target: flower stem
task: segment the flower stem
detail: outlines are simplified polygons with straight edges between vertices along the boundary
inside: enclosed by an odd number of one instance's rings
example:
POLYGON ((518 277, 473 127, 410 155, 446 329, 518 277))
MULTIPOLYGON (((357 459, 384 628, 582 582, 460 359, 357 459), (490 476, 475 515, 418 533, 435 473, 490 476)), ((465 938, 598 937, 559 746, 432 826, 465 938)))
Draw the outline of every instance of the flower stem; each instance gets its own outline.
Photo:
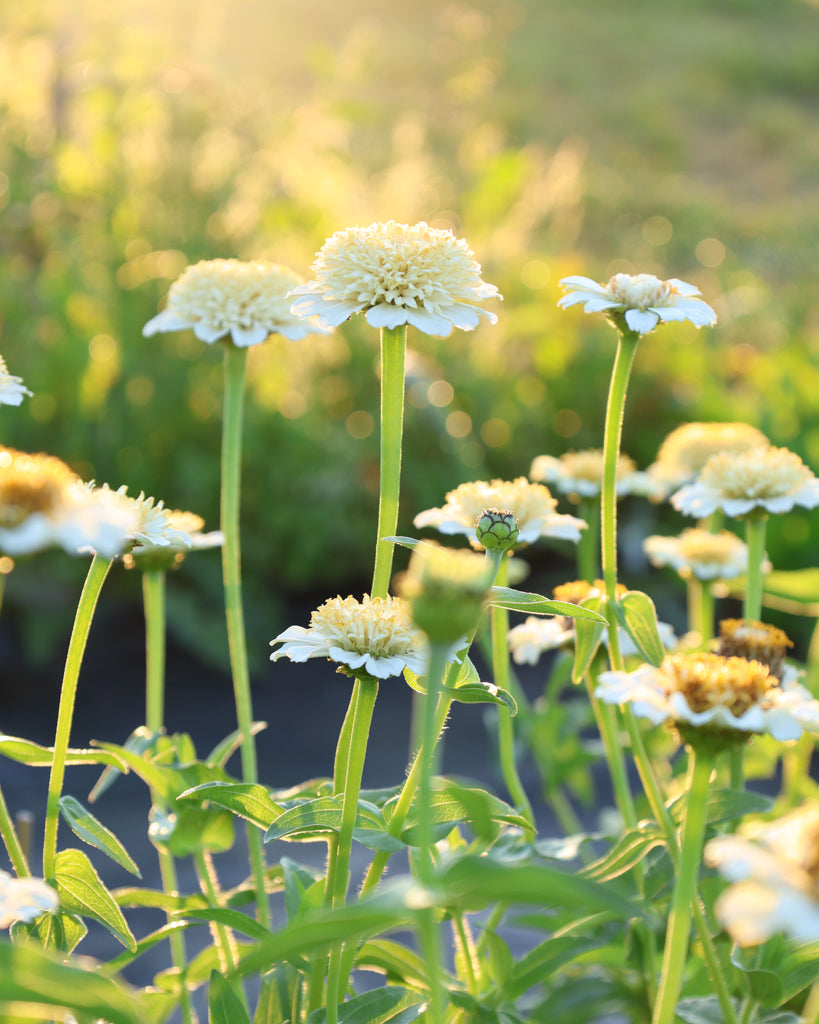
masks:
MULTIPOLYGON (((243 782, 253 784, 258 782, 257 756, 252 728, 253 718, 242 599, 240 537, 239 525, 242 448, 242 420, 245 373, 247 350, 226 341, 224 348, 224 400, 221 465, 221 525, 224 538, 222 549, 223 577, 230 658, 238 725, 241 735, 241 760, 243 782)), ((265 885, 265 863, 262 834, 254 825, 247 823, 246 834, 256 892, 256 915, 261 924, 270 928, 270 914, 265 885)))
POLYGON ((674 1024, 675 1010, 681 992, 691 927, 691 911, 698 903, 697 886, 706 822, 708 789, 715 759, 711 753, 701 750, 690 754, 687 798, 680 853, 670 915, 668 923, 659 991, 651 1024, 674 1024))
POLYGON ((392 568, 393 544, 382 543, 382 538, 395 535, 397 527, 401 465, 404 403, 404 368, 406 344, 406 324, 392 329, 381 328, 381 400, 379 509, 374 570, 370 597, 384 597, 388 594, 392 568))
POLYGON ((53 880, 55 869, 59 808, 65 771, 65 762, 69 741, 80 668, 98 598, 113 560, 95 555, 92 560, 77 607, 65 664, 60 697, 52 762, 48 787, 43 854, 43 874, 47 881, 53 880))
POLYGON ((748 568, 745 595, 743 605, 743 619, 759 621, 761 617, 763 585, 767 516, 763 513, 752 513, 746 519, 746 541, 748 552, 748 568))
POLYGON ((705 644, 713 637, 714 625, 714 597, 711 585, 708 581, 702 581, 693 576, 687 580, 688 615, 688 622, 689 628, 700 636, 700 643, 705 644))
POLYGON ((580 503, 580 514, 589 526, 582 531, 577 546, 577 557, 578 577, 591 583, 599 577, 600 546, 601 534, 601 503, 599 498, 591 498, 583 497, 580 503))
POLYGON ((0 789, 0 836, 3 840, 10 860, 18 878, 30 876, 30 870, 23 847, 19 839, 1 788, 0 789))
POLYGON ((616 709, 596 698, 595 691, 595 683, 590 673, 586 673, 585 680, 587 690, 603 744, 617 807, 627 828, 632 830, 637 824, 636 810, 628 778, 622 743, 618 739, 618 725, 616 709))

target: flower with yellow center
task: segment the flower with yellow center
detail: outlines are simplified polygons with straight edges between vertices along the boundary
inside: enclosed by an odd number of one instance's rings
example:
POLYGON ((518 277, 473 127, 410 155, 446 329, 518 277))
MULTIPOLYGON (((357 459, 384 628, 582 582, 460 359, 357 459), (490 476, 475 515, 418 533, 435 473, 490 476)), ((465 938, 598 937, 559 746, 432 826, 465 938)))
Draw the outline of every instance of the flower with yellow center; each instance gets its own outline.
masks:
MULTIPOLYGON (((644 551, 655 567, 671 567, 684 579, 694 578, 701 580, 731 579, 746 574, 748 566, 747 545, 736 535, 726 530, 715 533, 699 528, 685 529, 678 537, 671 537, 655 535, 647 537, 643 542, 644 551)), ((764 571, 770 571, 771 565, 766 561, 764 571)))
POLYGON ((475 304, 487 298, 501 298, 496 287, 481 281, 481 268, 465 241, 456 239, 451 231, 430 228, 424 221, 411 226, 390 221, 340 231, 328 239, 317 255, 311 269, 314 280, 293 289, 292 311, 300 316, 316 316, 323 327, 335 327, 357 312, 364 311, 369 325, 391 329, 409 323, 427 335, 448 336, 454 327, 466 330, 475 329, 481 316, 495 324, 497 316, 475 304))
POLYGON ((152 524, 154 535, 166 543, 157 543, 143 538, 122 559, 127 569, 138 567, 145 571, 175 568, 179 566, 189 551, 209 549, 223 545, 224 537, 221 531, 203 532, 204 520, 193 512, 163 509, 160 501, 158 516, 156 508, 152 508, 156 522, 152 524))
POLYGON ((420 676, 426 671, 428 655, 425 636, 412 622, 408 603, 399 597, 373 598, 365 594, 360 602, 351 596, 331 598, 312 613, 309 627, 291 626, 271 641, 271 645, 282 644, 271 656, 273 662, 284 656, 295 662, 303 662, 311 658, 322 657, 339 663, 348 674, 362 672, 380 679, 400 675, 405 668, 420 676))
POLYGON ((475 526, 479 516, 487 508, 502 509, 512 514, 519 525, 518 545, 532 543, 542 536, 577 542, 586 524, 582 519, 555 512, 556 502, 546 487, 520 477, 513 481, 494 480, 466 483, 447 493, 445 506, 424 510, 414 518, 415 528, 433 527, 447 535, 462 534, 468 537, 473 547, 478 548, 475 526))
POLYGON ((685 514, 702 518, 720 509, 728 516, 741 516, 756 510, 768 513, 783 513, 791 510, 797 504, 811 509, 819 504, 819 480, 796 454, 787 449, 769 446, 755 448, 739 453, 721 453, 710 457, 695 482, 682 488, 671 497, 672 506, 685 514))
POLYGON ((289 293, 304 280, 288 268, 269 262, 244 262, 233 259, 215 259, 190 265, 171 286, 165 309, 144 325, 143 336, 191 328, 198 339, 210 344, 228 336, 237 347, 246 347, 261 344, 273 333, 281 334, 291 340, 298 340, 313 332, 320 333, 324 330, 312 322, 291 314, 289 293))
POLYGON ((682 729, 693 726, 712 732, 726 734, 732 731, 747 735, 767 732, 780 741, 798 739, 804 731, 819 732, 819 704, 804 687, 794 683, 781 686, 765 664, 736 657, 723 657, 710 653, 668 655, 658 668, 647 664, 630 673, 617 671, 600 673, 596 692, 599 699, 612 704, 629 705, 636 716, 648 718, 655 725, 667 721, 682 729))
POLYGON ((659 497, 667 497, 672 491, 693 480, 702 470, 705 464, 713 455, 724 452, 743 452, 750 449, 768 445, 768 440, 762 432, 749 424, 732 422, 721 423, 711 422, 692 422, 680 426, 667 435, 661 446, 656 460, 646 471, 655 484, 659 497))
POLYGON ((0 929, 6 929, 15 921, 31 922, 45 913, 55 913, 59 907, 59 898, 56 890, 41 879, 29 877, 15 878, 0 869, 0 929))
POLYGON ((716 323, 716 313, 699 297, 700 291, 694 286, 675 278, 664 281, 650 274, 628 275, 623 273, 614 275, 605 286, 583 276, 571 276, 560 281, 565 293, 557 303, 563 309, 583 302, 585 312, 622 313, 630 331, 643 335, 654 329, 660 321, 666 322, 688 320, 697 327, 710 326, 716 323))
MULTIPOLYGON (((565 453, 559 457, 540 455, 534 459, 529 474, 531 479, 552 486, 573 499, 595 497, 601 494, 604 462, 602 449, 587 449, 565 453)), ((638 472, 635 463, 627 455, 621 454, 618 458, 616 473, 616 490, 618 495, 637 494, 650 494, 653 490, 653 486, 644 473, 638 472)))
POLYGON ((719 622, 719 635, 716 652, 724 657, 736 656, 755 660, 767 665, 772 675, 781 680, 787 679, 786 672, 795 678, 797 671, 785 665, 786 651, 794 645, 784 631, 776 627, 759 621, 742 619, 726 619, 719 622))
POLYGON ((780 819, 765 823, 755 822, 744 827, 739 834, 720 836, 706 843, 704 854, 706 864, 717 869, 731 884, 718 898, 715 908, 721 924, 739 946, 758 945, 780 932, 800 942, 819 942, 819 803, 812 802, 780 819))
POLYGON ((0 404, 6 404, 17 406, 21 404, 24 397, 31 397, 32 393, 24 386, 22 378, 10 375, 8 372, 6 364, 2 356, 0 356, 0 404))
POLYGON ((137 514, 120 503, 93 491, 63 462, 53 456, 23 453, 9 448, 0 448, 0 551, 10 555, 30 554, 56 545, 70 554, 81 554, 92 550, 107 558, 112 558, 121 553, 139 522, 137 514))
POLYGON ((125 509, 129 509, 137 519, 129 536, 133 544, 131 551, 143 551, 154 548, 190 548, 192 543, 191 538, 187 532, 180 527, 181 519, 174 520, 174 513, 165 507, 163 502, 147 496, 141 491, 136 498, 127 494, 127 485, 123 485, 114 492, 106 483, 98 488, 92 483, 89 488, 91 493, 125 509))

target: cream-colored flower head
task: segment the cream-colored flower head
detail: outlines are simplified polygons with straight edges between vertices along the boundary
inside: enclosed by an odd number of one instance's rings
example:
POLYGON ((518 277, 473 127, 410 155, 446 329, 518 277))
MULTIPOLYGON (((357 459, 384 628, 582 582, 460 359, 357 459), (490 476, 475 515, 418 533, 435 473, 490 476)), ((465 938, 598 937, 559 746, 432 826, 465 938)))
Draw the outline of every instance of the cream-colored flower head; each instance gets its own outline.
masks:
POLYGON ((481 281, 481 268, 465 241, 456 239, 451 231, 430 228, 425 222, 409 225, 389 221, 340 231, 328 239, 317 255, 311 269, 313 279, 308 284, 294 288, 293 312, 301 316, 318 316, 318 322, 325 327, 335 327, 357 312, 365 311, 365 317, 372 326, 392 328, 409 323, 425 334, 443 337, 449 335, 454 327, 466 330, 475 329, 481 316, 495 324, 497 316, 475 304, 489 298, 501 298, 496 287, 481 281))
POLYGON ((716 313, 699 297, 700 291, 694 286, 675 278, 664 281, 650 274, 616 274, 604 285, 582 276, 571 276, 560 281, 565 293, 557 303, 563 309, 583 302, 586 313, 600 312, 622 314, 629 329, 641 335, 648 333, 660 322, 688 320, 697 327, 710 326, 716 323, 716 313))
POLYGON ((89 489, 112 504, 131 510, 136 518, 136 524, 130 535, 132 543, 131 551, 139 552, 156 548, 190 549, 192 543, 190 535, 178 525, 180 519, 174 520, 174 513, 165 507, 163 502, 147 496, 142 491, 135 497, 128 495, 126 484, 113 491, 106 483, 97 488, 92 482, 89 489))
POLYGON ((6 404, 17 406, 21 404, 24 397, 31 397, 32 393, 24 386, 22 378, 10 375, 8 372, 6 364, 2 356, 0 356, 0 404, 6 404))
POLYGON ((6 929, 15 921, 31 922, 43 914, 56 912, 59 907, 59 898, 56 891, 41 879, 29 877, 15 878, 0 869, 0 929, 6 929))
POLYGON ((717 869, 731 884, 718 898, 715 909, 721 924, 739 946, 759 945, 775 934, 782 933, 799 942, 819 942, 819 803, 811 802, 780 819, 767 823, 755 822, 742 828, 740 834, 720 836, 709 841, 705 846, 704 857, 706 864, 717 869))
POLYGON ((785 661, 788 649, 793 647, 793 643, 784 631, 774 626, 756 620, 736 619, 720 620, 716 652, 724 657, 736 656, 758 661, 768 666, 772 675, 786 682, 790 673, 795 679, 796 674, 795 670, 786 666, 785 661))
POLYGON ((128 568, 140 567, 143 571, 156 570, 165 570, 178 567, 189 551, 209 549, 223 545, 224 537, 221 531, 203 532, 204 520, 193 512, 165 509, 161 502, 155 507, 152 499, 145 499, 141 497, 140 505, 144 506, 148 500, 152 503, 146 514, 150 520, 150 540, 140 539, 129 553, 123 556, 123 564, 128 568))
POLYGON ((694 479, 713 455, 728 452, 742 452, 769 444, 764 434, 753 426, 743 423, 714 423, 692 422, 680 426, 667 435, 660 448, 656 461, 648 468, 647 473, 656 486, 658 497, 665 498, 673 491, 694 479))
POLYGON ((819 480, 796 454, 787 449, 767 446, 738 453, 720 453, 710 458, 695 482, 682 488, 671 497, 672 506, 685 514, 702 518, 720 509, 728 516, 741 516, 756 510, 768 513, 785 513, 797 505, 812 508, 819 505, 819 480))
POLYGON ((351 596, 331 598, 312 613, 309 627, 291 626, 270 642, 283 645, 270 656, 273 661, 284 656, 295 662, 302 662, 315 657, 323 657, 338 663, 351 674, 362 672, 380 679, 400 675, 405 668, 419 676, 425 672, 428 659, 426 639, 423 633, 413 624, 408 603, 399 597, 373 598, 366 594, 360 602, 351 596))
POLYGON ((291 313, 289 293, 304 280, 288 268, 269 262, 244 262, 233 259, 215 259, 190 265, 171 286, 165 309, 146 324, 142 332, 144 336, 191 328, 198 339, 210 344, 228 336, 237 347, 246 347, 261 344, 273 333, 281 334, 291 340, 300 340, 309 333, 320 333, 324 330, 308 319, 301 318, 291 313))
MULTIPOLYGON (((693 528, 685 530, 677 537, 655 535, 646 538, 643 543, 644 552, 655 567, 671 567, 684 579, 695 578, 701 580, 731 579, 746 574, 748 565, 747 545, 738 537, 726 529, 716 534, 704 529, 693 528)), ((766 561, 764 568, 767 573, 771 570, 771 563, 766 561)))
MULTIPOLYGON (((602 449, 587 449, 565 453, 559 457, 540 455, 534 459, 529 474, 532 480, 542 482, 575 499, 598 496, 601 492, 604 467, 604 457, 602 449)), ((618 459, 616 473, 616 490, 618 495, 637 494, 647 495, 653 491, 653 485, 644 473, 637 471, 635 463, 627 455, 621 454, 618 459)))
POLYGON ((55 545, 74 555, 92 550, 107 558, 114 558, 126 546, 139 520, 135 512, 93 491, 61 460, 48 455, 23 453, 9 448, 0 448, 0 551, 13 556, 33 553, 55 545))
POLYGON ((483 510, 488 508, 503 509, 513 514, 519 526, 518 544, 529 544, 541 537, 550 537, 577 542, 586 524, 582 519, 555 512, 556 502, 546 487, 521 477, 511 481, 495 480, 466 483, 447 493, 445 506, 424 510, 414 518, 415 528, 433 527, 447 535, 462 534, 468 537, 473 547, 480 548, 475 533, 475 525, 483 510))
POLYGON ((765 664, 736 657, 724 658, 710 652, 668 655, 659 667, 644 665, 632 673, 616 671, 600 673, 596 695, 609 704, 629 705, 637 716, 648 718, 654 725, 668 721, 683 731, 692 726, 714 733, 748 735, 767 732, 780 741, 799 739, 804 731, 819 732, 819 704, 804 687, 796 683, 780 684, 765 664))

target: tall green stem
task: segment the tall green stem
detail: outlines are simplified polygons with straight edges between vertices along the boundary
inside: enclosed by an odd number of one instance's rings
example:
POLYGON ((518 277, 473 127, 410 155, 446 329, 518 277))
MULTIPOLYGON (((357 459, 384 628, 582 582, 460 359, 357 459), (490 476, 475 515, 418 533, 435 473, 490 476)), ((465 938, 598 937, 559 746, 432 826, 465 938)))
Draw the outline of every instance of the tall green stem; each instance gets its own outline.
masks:
MULTIPOLYGON (((247 350, 226 342, 224 348, 224 400, 221 469, 221 525, 224 538, 222 550, 223 576, 230 659, 238 724, 241 735, 241 758, 243 781, 252 785, 258 782, 257 756, 252 728, 253 718, 242 599, 240 535, 239 523, 242 452, 242 422, 245 373, 247 350)), ((266 927, 270 927, 270 914, 265 885, 265 863, 262 835, 258 828, 248 822, 246 833, 256 892, 256 918, 266 927)))
POLYGON ((581 516, 588 525, 586 529, 582 531, 577 547, 577 555, 578 577, 588 582, 592 582, 599 577, 600 544, 601 538, 601 504, 599 498, 583 497, 580 503, 580 510, 581 516))
POLYGON ((687 580, 688 618, 689 628, 700 636, 703 645, 713 638, 714 628, 714 596, 710 582, 700 580, 693 576, 687 580))
POLYGON ((97 601, 113 560, 95 555, 92 560, 77 607, 65 664, 61 690, 52 762, 48 787, 43 854, 43 873, 46 880, 53 880, 55 868, 59 809, 65 771, 65 762, 71 730, 79 673, 97 601))
POLYGON ((388 593, 392 570, 393 544, 382 543, 382 538, 395 535, 397 527, 400 485, 404 404, 404 368, 406 344, 406 324, 393 329, 385 328, 381 329, 381 384, 379 508, 374 570, 371 589, 371 597, 385 597, 388 593))
POLYGON ((763 512, 755 512, 748 515, 746 522, 746 541, 748 552, 748 566, 746 588, 743 605, 743 619, 759 621, 761 617, 763 585, 767 515, 763 512))

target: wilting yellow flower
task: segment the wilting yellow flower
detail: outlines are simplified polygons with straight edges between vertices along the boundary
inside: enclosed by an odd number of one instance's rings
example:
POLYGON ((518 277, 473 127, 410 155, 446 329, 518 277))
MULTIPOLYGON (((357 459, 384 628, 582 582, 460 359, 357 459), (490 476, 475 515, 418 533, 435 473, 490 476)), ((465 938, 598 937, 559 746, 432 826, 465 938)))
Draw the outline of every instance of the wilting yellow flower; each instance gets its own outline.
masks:
POLYGON ((357 312, 364 311, 368 323, 375 327, 395 328, 406 323, 429 335, 448 336, 455 326, 466 331, 475 328, 482 316, 494 324, 498 317, 475 304, 487 298, 501 298, 496 287, 481 281, 481 268, 465 241, 456 239, 451 231, 430 228, 424 221, 411 226, 390 221, 340 231, 328 239, 317 255, 311 269, 314 280, 293 289, 292 311, 301 316, 317 315, 322 326, 335 327, 357 312))
POLYGON ((41 879, 29 877, 15 878, 0 869, 0 929, 6 929, 15 921, 31 922, 44 913, 55 913, 59 907, 59 898, 57 892, 41 879))
MULTIPOLYGON (((731 579, 746 574, 748 566, 747 545, 738 537, 726 529, 715 534, 703 529, 693 528, 683 531, 677 538, 655 535, 646 538, 643 542, 644 551, 655 567, 669 566, 685 579, 694 578, 701 580, 731 579)), ((766 561, 765 568, 769 572, 772 566, 766 561)))
POLYGON ((616 274, 604 285, 582 276, 567 277, 559 282, 566 292, 557 303, 563 309, 582 302, 586 312, 622 312, 629 329, 641 335, 652 331, 659 322, 688 320, 698 327, 716 324, 716 314, 703 300, 696 298, 701 292, 694 286, 675 278, 664 281, 650 274, 616 274))
POLYGON ((720 453, 711 457, 694 483, 684 487, 671 497, 672 506, 685 514, 702 518, 721 508, 727 516, 741 516, 758 509, 768 513, 785 513, 797 505, 812 508, 819 505, 819 480, 797 455, 787 449, 768 446, 750 449, 739 453, 720 453))
POLYGON ((290 312, 289 292, 304 280, 288 268, 269 262, 244 262, 233 259, 215 259, 190 265, 171 286, 165 309, 146 324, 142 332, 145 336, 191 328, 197 338, 209 344, 228 336, 239 348, 261 344, 273 332, 297 341, 312 332, 321 332, 322 328, 290 312))
POLYGON ((694 479, 713 455, 724 452, 741 452, 769 444, 764 434, 753 426, 743 423, 714 423, 692 422, 680 426, 667 435, 660 448, 657 459, 646 471, 655 484, 659 497, 665 497, 674 490, 694 479))
MULTIPOLYGON (((529 474, 532 479, 554 487, 562 493, 575 497, 596 497, 601 493, 604 467, 604 454, 601 448, 564 453, 560 458, 542 454, 534 459, 529 474)), ((621 454, 618 459, 616 474, 616 490, 618 495, 637 494, 650 494, 654 488, 646 474, 637 471, 635 462, 626 455, 621 454)))
POLYGON ((0 404, 6 404, 17 406, 21 404, 24 397, 31 397, 32 393, 25 387, 21 378, 9 374, 4 359, 0 355, 0 404))

